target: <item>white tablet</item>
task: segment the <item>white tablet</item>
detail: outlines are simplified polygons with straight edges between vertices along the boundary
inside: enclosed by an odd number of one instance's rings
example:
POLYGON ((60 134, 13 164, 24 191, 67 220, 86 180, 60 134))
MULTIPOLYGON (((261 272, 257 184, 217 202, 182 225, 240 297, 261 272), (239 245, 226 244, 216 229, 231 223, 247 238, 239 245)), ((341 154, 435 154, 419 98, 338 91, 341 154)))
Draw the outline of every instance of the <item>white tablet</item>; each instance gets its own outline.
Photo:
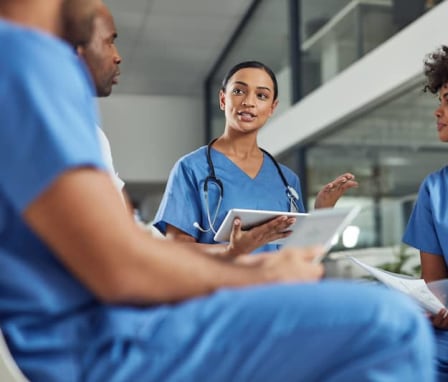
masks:
POLYGON ((344 230, 358 214, 360 210, 359 206, 347 208, 332 208, 320 209, 310 212, 306 218, 301 220, 296 224, 292 233, 284 241, 284 247, 303 247, 316 245, 320 245, 324 247, 326 253, 330 250, 333 245, 333 241, 336 236, 342 234, 344 230))
MULTIPOLYGON (((237 217, 241 219, 242 227, 244 230, 262 224, 279 216, 288 216, 296 218, 296 223, 287 229, 290 230, 294 230, 294 228, 302 218, 309 214, 304 213, 277 211, 262 210, 240 209, 230 209, 227 214, 221 225, 215 235, 214 240, 218 242, 224 242, 229 241, 234 219, 237 217)), ((281 244, 286 239, 280 239, 273 242, 281 244)))

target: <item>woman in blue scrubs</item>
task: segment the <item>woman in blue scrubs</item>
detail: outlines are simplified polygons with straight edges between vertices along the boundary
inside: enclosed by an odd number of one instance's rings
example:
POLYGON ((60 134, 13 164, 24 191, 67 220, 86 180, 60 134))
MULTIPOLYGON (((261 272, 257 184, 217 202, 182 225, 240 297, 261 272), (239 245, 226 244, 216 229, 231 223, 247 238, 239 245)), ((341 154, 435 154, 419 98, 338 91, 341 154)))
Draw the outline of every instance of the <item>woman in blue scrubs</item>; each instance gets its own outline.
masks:
MULTIPOLYGON (((278 87, 276 78, 272 70, 262 63, 255 61, 238 63, 228 72, 223 81, 219 96, 220 107, 226 117, 224 133, 209 144, 181 158, 175 165, 171 172, 163 199, 154 220, 155 227, 163 234, 170 238, 206 244, 214 244, 216 252, 226 255, 232 253, 270 251, 278 249, 278 245, 269 242, 286 236, 285 230, 293 223, 295 219, 282 216, 270 222, 247 231, 241 231, 238 218, 234 223, 234 234, 229 245, 216 246, 213 237, 230 208, 305 212, 298 176, 284 165, 278 164, 270 154, 258 147, 257 140, 258 133, 272 115, 278 104, 278 87)), ((352 174, 346 173, 325 186, 317 195, 315 208, 332 207, 345 191, 358 185, 352 174)))
MULTIPOLYGON (((421 184, 416 202, 403 238, 404 242, 420 250, 422 277, 426 282, 448 279, 448 165, 439 170, 429 174, 421 184)), ((427 80, 424 90, 438 95, 440 102, 434 113, 436 118, 438 135, 441 142, 448 142, 448 46, 443 46, 428 56, 425 62, 424 72, 427 80)), ((435 328, 438 345, 437 365, 440 381, 448 381, 448 312, 444 309, 430 318, 435 328)))

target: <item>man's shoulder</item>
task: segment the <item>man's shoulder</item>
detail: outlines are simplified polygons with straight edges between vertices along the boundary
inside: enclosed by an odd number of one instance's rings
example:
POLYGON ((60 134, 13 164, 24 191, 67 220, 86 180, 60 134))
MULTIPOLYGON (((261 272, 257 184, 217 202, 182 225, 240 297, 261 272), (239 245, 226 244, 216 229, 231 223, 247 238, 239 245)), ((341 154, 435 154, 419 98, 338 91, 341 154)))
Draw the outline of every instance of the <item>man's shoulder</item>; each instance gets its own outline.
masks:
POLYGON ((81 82, 74 80, 77 78, 89 78, 83 74, 82 66, 73 49, 64 41, 56 37, 32 28, 23 27, 7 21, 0 21, 0 45, 3 51, 8 53, 5 59, 0 60, 0 69, 5 78, 14 86, 18 83, 22 83, 28 87, 45 80, 46 87, 61 86, 65 88, 69 83, 71 87, 75 87, 81 82))
POLYGON ((9 60, 7 60, 9 63, 11 58, 17 58, 16 62, 23 63, 28 63, 22 59, 24 55, 29 55, 41 52, 36 58, 45 57, 44 53, 48 50, 50 50, 54 53, 62 53, 68 56, 70 53, 70 46, 59 38, 39 30, 23 26, 4 20, 0 20, 0 40, 3 50, 7 49, 9 60))

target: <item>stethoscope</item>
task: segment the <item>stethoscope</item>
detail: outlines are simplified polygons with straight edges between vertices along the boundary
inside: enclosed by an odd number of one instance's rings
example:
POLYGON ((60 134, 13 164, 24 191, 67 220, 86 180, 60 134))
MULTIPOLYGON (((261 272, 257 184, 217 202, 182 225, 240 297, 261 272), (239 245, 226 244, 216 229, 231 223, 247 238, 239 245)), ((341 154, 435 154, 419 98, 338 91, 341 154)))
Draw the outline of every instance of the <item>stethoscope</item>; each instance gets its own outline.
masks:
MULTIPOLYGON (((224 187, 222 181, 216 176, 213 162, 211 156, 211 148, 213 144, 217 139, 217 137, 208 143, 206 151, 206 157, 209 169, 209 173, 204 181, 203 188, 207 218, 209 226, 209 229, 205 229, 200 226, 198 222, 194 222, 193 226, 203 232, 207 232, 211 231, 216 234, 215 228, 214 227, 223 198, 224 192, 224 187), (208 196, 208 191, 210 182, 216 185, 219 191, 217 207, 212 219, 210 211, 210 206, 208 196)), ((260 148, 261 151, 268 156, 275 166, 282 181, 286 189, 286 194, 290 204, 290 211, 297 212, 299 211, 298 203, 299 199, 299 196, 296 190, 288 184, 287 180, 279 164, 271 154, 264 149, 260 148)))

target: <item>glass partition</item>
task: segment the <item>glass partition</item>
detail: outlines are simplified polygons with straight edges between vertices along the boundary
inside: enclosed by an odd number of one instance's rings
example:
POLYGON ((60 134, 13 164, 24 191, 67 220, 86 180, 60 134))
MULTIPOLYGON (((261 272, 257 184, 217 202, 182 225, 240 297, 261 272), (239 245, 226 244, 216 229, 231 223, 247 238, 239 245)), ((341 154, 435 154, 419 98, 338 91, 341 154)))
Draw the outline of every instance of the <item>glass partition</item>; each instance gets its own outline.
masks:
MULTIPOLYGON (((333 131, 313 142, 306 151, 307 161, 306 174, 298 174, 306 177, 308 199, 313 206, 315 196, 322 186, 344 172, 353 172, 359 183, 359 188, 352 190, 337 203, 338 207, 347 204, 360 203, 365 207, 354 223, 361 229, 357 247, 363 247, 399 245, 420 184, 426 175, 445 165, 448 157, 448 145, 439 142, 433 113, 438 103, 437 97, 422 92, 422 83, 419 79, 416 84, 371 110, 337 127, 333 131)), ((297 171, 298 166, 293 167, 296 160, 296 150, 292 150, 278 159, 297 171)))
POLYGON ((398 28, 393 19, 393 0, 358 0, 329 2, 324 0, 309 0, 302 2, 303 10, 303 40, 301 45, 303 86, 302 93, 307 94, 331 79, 374 48, 381 44, 396 32, 398 28))
POLYGON ((207 122, 208 136, 215 137, 223 133, 224 119, 218 103, 218 94, 222 79, 227 71, 236 63, 246 60, 256 60, 264 62, 273 69, 277 76, 279 84, 279 106, 273 118, 277 117, 291 107, 292 89, 299 87, 298 94, 303 97, 335 76, 417 18, 439 1, 419 0, 255 0, 249 10, 248 16, 233 37, 217 63, 207 81, 207 122), (300 45, 291 49, 291 43, 296 40, 290 36, 293 22, 297 24, 300 45), (292 57, 298 57, 298 68, 291 66, 292 57), (300 78, 300 84, 292 82, 292 78, 300 78), (292 14, 292 9, 297 9, 298 14, 292 14))
POLYGON ((276 73, 279 83, 279 98, 283 108, 290 108, 290 78, 287 70, 289 59, 288 34, 289 16, 289 0, 259 1, 249 22, 245 26, 224 58, 211 78, 209 91, 210 95, 209 103, 211 119, 210 124, 212 138, 222 134, 224 127, 224 116, 219 107, 218 95, 222 80, 226 72, 233 66, 241 61, 252 60, 260 61, 266 64, 276 73))
MULTIPOLYGON (((360 229, 355 247, 389 246, 399 244, 421 181, 427 174, 444 165, 448 148, 439 143, 432 114, 437 101, 421 91, 422 86, 420 78, 399 94, 384 96, 382 103, 339 125, 309 143, 298 142, 296 147, 281 155, 278 160, 300 174, 309 209, 313 205, 315 196, 322 186, 344 172, 353 172, 360 184, 359 188, 351 191, 339 201, 338 205, 360 203, 365 207, 355 222, 360 229)), ((228 69, 242 60, 260 60, 271 66, 278 78, 280 103, 274 118, 291 107, 291 89, 298 86, 292 82, 292 78, 299 78, 301 85, 300 93, 304 96, 334 77, 441 1, 416 0, 258 0, 253 3, 252 13, 241 28, 208 79, 209 132, 212 137, 220 135, 224 127, 224 119, 218 103, 218 93, 222 79, 228 69), (296 46, 297 52, 291 51, 291 42, 296 41, 289 34, 292 19, 297 21, 300 46, 296 46), (290 66, 295 53, 299 56, 299 68, 290 66), (291 9, 298 9, 296 17, 291 17, 291 9)), ((334 249, 341 249, 345 246, 341 237, 334 249)))

